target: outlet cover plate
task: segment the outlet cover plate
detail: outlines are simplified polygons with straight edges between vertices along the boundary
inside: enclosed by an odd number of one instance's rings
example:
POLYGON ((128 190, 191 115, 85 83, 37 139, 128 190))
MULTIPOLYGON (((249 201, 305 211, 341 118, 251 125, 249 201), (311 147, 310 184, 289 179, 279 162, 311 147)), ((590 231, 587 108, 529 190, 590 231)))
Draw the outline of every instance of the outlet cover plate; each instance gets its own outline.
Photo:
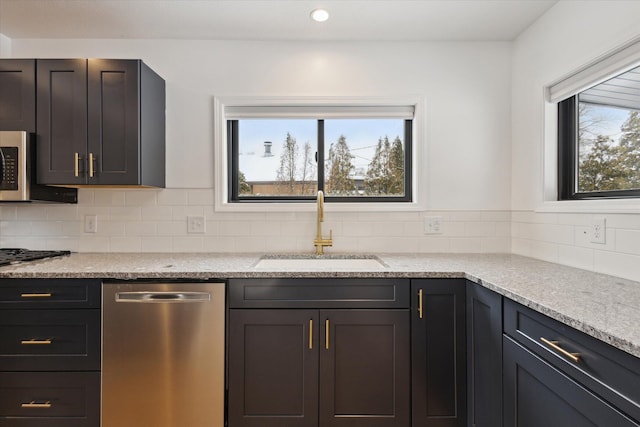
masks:
POLYGON ((441 216, 429 216, 424 218, 424 234, 442 234, 443 231, 442 218, 441 216))
POLYGON ((593 218, 591 226, 591 236, 590 240, 592 243, 605 244, 606 242, 606 218, 593 218))
POLYGON ((204 216, 187 216, 187 232, 190 233, 201 233, 199 234, 205 233, 206 221, 204 216))

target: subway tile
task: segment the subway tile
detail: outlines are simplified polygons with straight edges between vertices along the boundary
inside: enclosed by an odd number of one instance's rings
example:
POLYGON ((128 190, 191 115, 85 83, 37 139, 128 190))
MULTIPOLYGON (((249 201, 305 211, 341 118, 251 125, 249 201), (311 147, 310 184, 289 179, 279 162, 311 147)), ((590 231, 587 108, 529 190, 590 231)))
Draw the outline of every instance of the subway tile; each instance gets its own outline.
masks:
POLYGON ((144 221, 169 221, 173 219, 173 208, 170 206, 142 206, 141 209, 141 219, 144 221))
POLYGON ((616 252, 621 252, 627 254, 640 255, 640 230, 608 230, 608 233, 615 232, 615 248, 616 252))
POLYGON ((108 220, 113 221, 141 221, 141 207, 110 207, 108 215, 108 220))
POLYGON ((188 194, 186 190, 180 189, 163 189, 158 192, 157 197, 157 204, 163 206, 161 205, 174 206, 182 206, 187 205, 188 198, 188 194))
POLYGON ((142 252, 141 238, 139 237, 110 237, 110 252, 142 252))
POLYGON ((173 252, 173 241, 171 237, 151 236, 140 236, 141 247, 142 252, 155 252, 168 253, 173 252))
POLYGON ((73 220, 77 219, 77 215, 78 209, 77 205, 72 205, 70 206, 47 206, 46 211, 47 219, 51 221, 62 220, 73 220))
POLYGON ((213 189, 196 189, 192 190, 187 190, 187 204, 194 205, 213 206, 214 202, 214 194, 213 189))
POLYGON ((79 206, 88 205, 93 205, 95 200, 95 195, 93 190, 89 189, 78 189, 78 204, 79 206))
POLYGON ((47 210, 43 209, 42 205, 28 205, 18 207, 16 214, 16 219, 20 221, 41 220, 47 220, 47 210))
POLYGON ((193 253, 198 252, 203 252, 204 245, 203 240, 205 239, 201 236, 196 237, 192 236, 182 237, 178 236, 172 238, 172 246, 173 252, 189 252, 193 253))
POLYGON ((125 195, 123 191, 110 190, 102 189, 96 189, 94 192, 94 206, 125 206, 125 195))
POLYGON ((110 252, 110 247, 109 243, 111 238, 106 237, 88 236, 80 236, 78 244, 78 252, 110 252))
POLYGON ((594 266, 594 250, 592 249, 581 247, 565 245, 560 245, 558 248, 558 262, 565 265, 582 269, 593 270, 594 266))
POLYGON ((145 189, 133 190, 124 192, 125 198, 125 206, 143 207, 156 206, 157 204, 157 198, 158 190, 145 189))
POLYGON ((603 251, 596 250, 594 260, 594 270, 603 273, 632 280, 640 281, 640 268, 637 267, 640 265, 640 256, 603 251))

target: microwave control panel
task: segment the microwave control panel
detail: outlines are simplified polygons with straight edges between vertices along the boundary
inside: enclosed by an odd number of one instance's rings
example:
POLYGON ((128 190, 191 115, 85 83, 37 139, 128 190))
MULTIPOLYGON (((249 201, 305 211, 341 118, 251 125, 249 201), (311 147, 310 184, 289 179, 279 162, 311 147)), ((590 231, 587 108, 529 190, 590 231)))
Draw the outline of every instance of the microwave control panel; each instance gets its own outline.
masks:
POLYGON ((0 179, 0 190, 9 190, 18 191, 18 176, 19 172, 18 163, 18 147, 1 147, 0 150, 1 174, 0 179))

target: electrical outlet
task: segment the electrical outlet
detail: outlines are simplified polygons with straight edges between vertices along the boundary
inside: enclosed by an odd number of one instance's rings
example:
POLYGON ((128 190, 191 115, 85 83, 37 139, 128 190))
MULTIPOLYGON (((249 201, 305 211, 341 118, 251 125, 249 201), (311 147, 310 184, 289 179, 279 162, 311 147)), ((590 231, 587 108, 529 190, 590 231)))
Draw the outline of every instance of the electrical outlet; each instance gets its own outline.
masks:
POLYGON ((187 233, 205 233, 205 226, 206 222, 204 216, 187 216, 187 233))
POLYGON ((97 219, 97 215, 85 215, 84 229, 85 233, 97 233, 97 226, 98 228, 97 219))
POLYGON ((424 228, 424 234, 442 234, 443 230, 442 221, 442 216, 431 216, 429 217, 425 217, 424 228))
POLYGON ((605 244, 606 242, 606 218, 596 218, 592 220, 591 229, 591 236, 590 240, 592 243, 605 244))

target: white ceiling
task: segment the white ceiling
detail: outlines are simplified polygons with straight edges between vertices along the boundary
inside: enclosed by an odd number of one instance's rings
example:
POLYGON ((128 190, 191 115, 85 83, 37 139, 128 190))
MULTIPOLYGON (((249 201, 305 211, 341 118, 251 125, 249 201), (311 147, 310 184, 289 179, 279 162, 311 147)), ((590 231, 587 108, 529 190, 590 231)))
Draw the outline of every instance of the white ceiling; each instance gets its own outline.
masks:
POLYGON ((337 40, 406 41, 443 40, 458 41, 479 40, 483 41, 512 40, 555 4, 558 0, 0 0, 0 33, 10 38, 142 38, 248 40, 337 40), (309 20, 309 13, 316 7, 325 7, 331 14, 330 21, 318 23, 309 20))

